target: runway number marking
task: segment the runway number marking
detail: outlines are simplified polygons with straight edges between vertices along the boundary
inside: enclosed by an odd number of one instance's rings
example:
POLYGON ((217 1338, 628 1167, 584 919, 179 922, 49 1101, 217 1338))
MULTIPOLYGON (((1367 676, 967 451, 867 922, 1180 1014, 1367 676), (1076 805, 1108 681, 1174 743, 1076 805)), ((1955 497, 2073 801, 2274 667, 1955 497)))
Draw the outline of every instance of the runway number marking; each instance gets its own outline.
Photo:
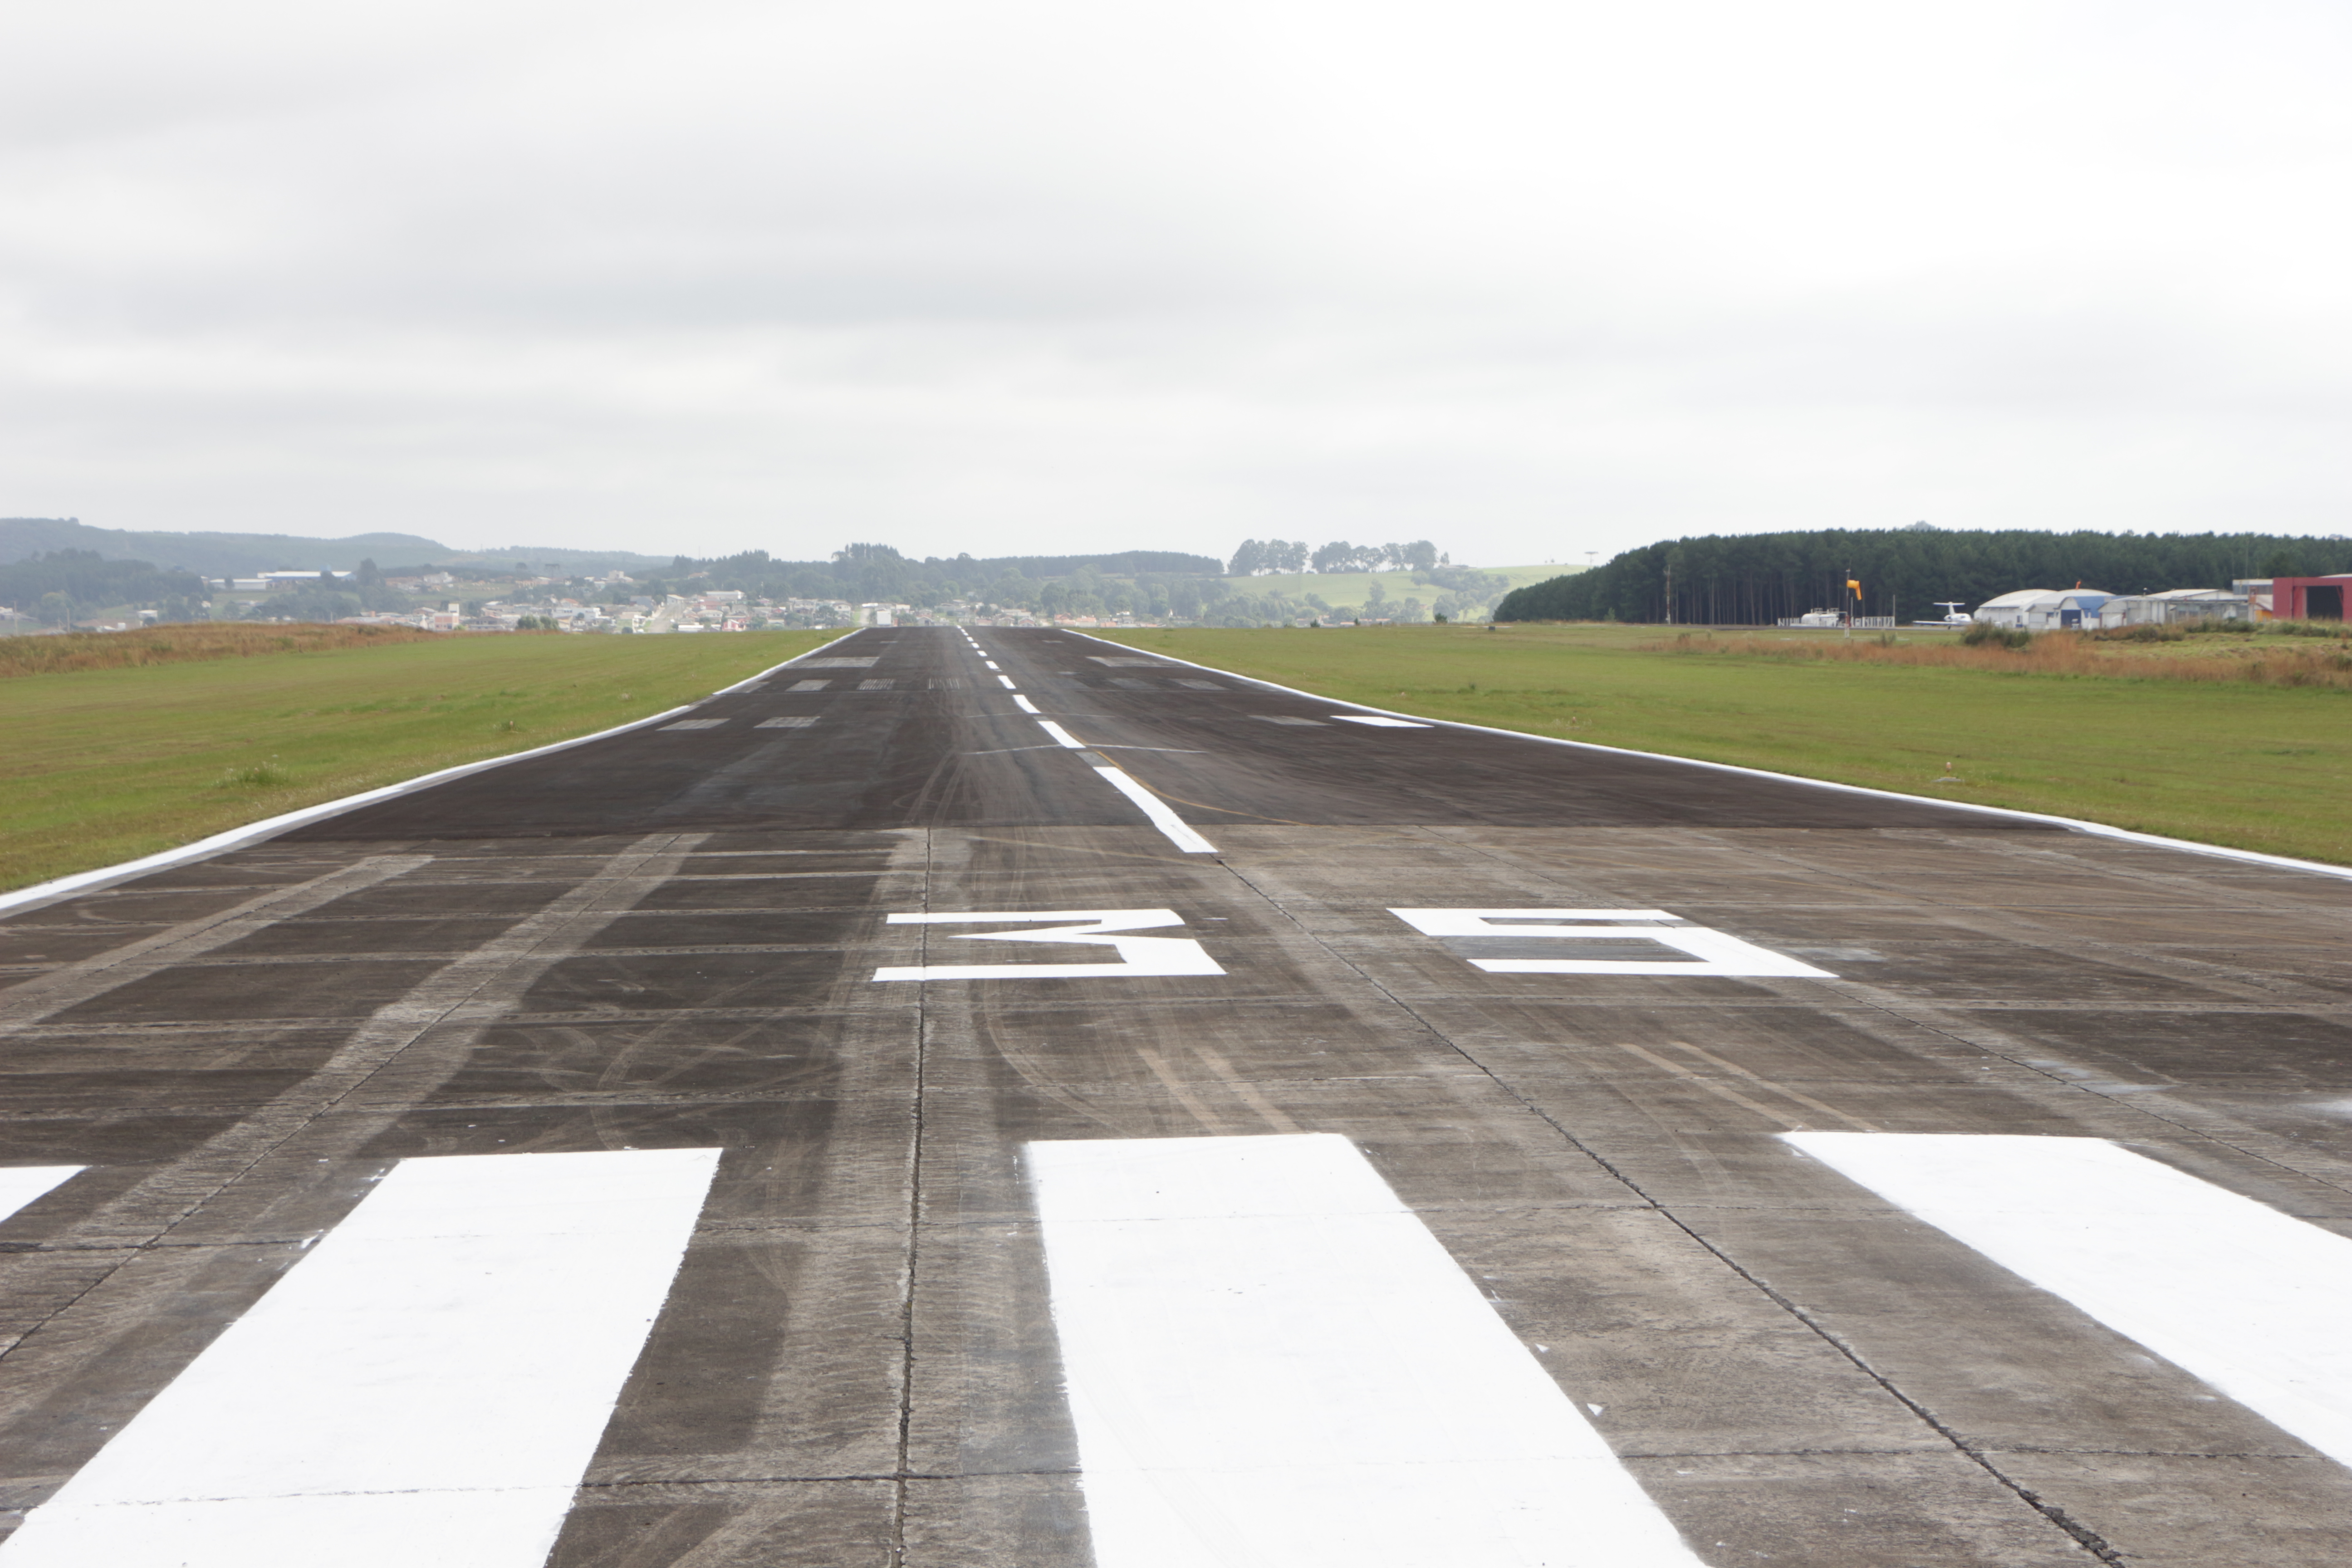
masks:
POLYGON ((407 1568, 438 1563, 477 1568, 541 1568, 668 1290, 718 1165, 719 1149, 407 1159, 0 1546, 4 1568, 90 1568, 97 1564, 173 1564, 179 1568, 407 1568))
POLYGON ((1609 1568, 1701 1568, 1696 1559, 1590 1422, 1438 1241, 1346 1138, 1326 1134, 1033 1142, 1026 1145, 1096 1563, 1102 1568, 1426 1568, 1441 1563, 1605 1565, 1609 1568))
POLYGON ((1713 929, 1689 924, 1670 912, 1657 910, 1557 909, 1453 909, 1394 908, 1389 911, 1427 935, 1442 938, 1529 938, 1577 942, 1643 941, 1658 943, 1691 955, 1687 961, 1580 957, 1466 959, 1474 966, 1489 973, 1684 976, 1837 978, 1832 973, 1713 929))
POLYGON ((887 924, 1030 924, 1058 922, 1045 930, 992 931, 953 933, 960 940, 1080 944, 1114 949, 1117 962, 1079 963, 986 963, 882 967, 875 972, 877 982, 1217 975, 1226 973, 1196 941, 1189 938, 1139 936, 1125 933, 1184 924, 1181 917, 1167 909, 889 914, 887 924))
POLYGON ((2352 1466, 2352 1339, 2345 1334, 2346 1303, 2352 1300, 2352 1240, 2104 1140, 2018 1135, 1905 1134, 1807 1131, 1780 1134, 1795 1147, 2198 1378, 2336 1460, 2352 1466))

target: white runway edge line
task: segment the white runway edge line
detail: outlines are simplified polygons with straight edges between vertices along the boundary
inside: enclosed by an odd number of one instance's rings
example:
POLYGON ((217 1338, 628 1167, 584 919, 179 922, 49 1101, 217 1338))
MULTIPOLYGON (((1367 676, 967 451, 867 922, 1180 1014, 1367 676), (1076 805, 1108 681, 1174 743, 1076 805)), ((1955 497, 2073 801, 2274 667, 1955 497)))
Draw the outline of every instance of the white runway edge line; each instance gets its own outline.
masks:
POLYGON ((1052 1310, 1080 1453, 1082 1487, 1098 1568, 1700 1568, 1700 1563, 1578 1408, 1497 1316, 1475 1284, 1349 1141, 1332 1134, 1033 1142, 1025 1147, 1046 1249, 1052 1310))
MULTIPOLYGON (((211 858, 312 823, 490 769, 576 747, 677 718, 699 705, 699 701, 667 710, 629 723, 542 746, 436 771, 405 781, 248 824, 170 850, 0 894, 0 916, 109 886, 182 864, 211 858)), ((753 686, 834 645, 830 641, 709 695, 724 696, 753 686)))
POLYGON ((1793 1146, 2206 1383, 2336 1460, 2352 1466, 2352 1335, 2347 1332, 2347 1303, 2352 1303, 2352 1241, 2104 1140, 2009 1135, 1808 1132, 1781 1134, 1793 1146))
POLYGON ((541 1568, 672 1281, 717 1166, 718 1149, 467 1156, 403 1160, 367 1198, 0 1546, 4 1568, 541 1568))
POLYGON ((81 1165, 0 1167, 0 1221, 10 1217, 86 1168, 81 1165))
MULTIPOLYGON (((1566 748, 1655 759, 1701 769, 1798 784, 1820 789, 1886 799, 1928 803, 1954 810, 2059 826, 2102 837, 2352 880, 2352 868, 2148 834, 2082 819, 1902 793, 1624 747, 1615 747, 1468 722, 1405 714, 1356 703, 1366 711, 1410 720, 1418 724, 1503 735, 1566 748)), ((1325 704, 1332 700, 1328 695, 1307 691, 1164 654, 1154 658, 1325 704)), ((1058 628, 1108 647, 1126 647, 1071 628, 1058 628)))

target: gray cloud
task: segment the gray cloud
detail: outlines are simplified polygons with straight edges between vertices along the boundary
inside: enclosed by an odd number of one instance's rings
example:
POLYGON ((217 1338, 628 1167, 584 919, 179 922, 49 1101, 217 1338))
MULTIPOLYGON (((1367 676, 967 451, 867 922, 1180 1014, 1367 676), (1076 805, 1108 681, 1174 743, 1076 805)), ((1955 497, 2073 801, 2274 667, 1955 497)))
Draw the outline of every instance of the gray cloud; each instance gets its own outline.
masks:
POLYGON ((818 552, 853 535, 928 551, 1165 544, 1223 552, 1240 535, 1433 537, 1480 561, 1570 559, 1674 531, 1938 521, 1952 526, 2344 529, 2345 339, 2346 18, 2330 8, 2006 4, 1942 10, 1866 5, 1199 4, 534 5, 174 7, 139 2, 67 8, 17 28, 0 73, 0 508, 137 528, 410 529, 450 539, 818 552))

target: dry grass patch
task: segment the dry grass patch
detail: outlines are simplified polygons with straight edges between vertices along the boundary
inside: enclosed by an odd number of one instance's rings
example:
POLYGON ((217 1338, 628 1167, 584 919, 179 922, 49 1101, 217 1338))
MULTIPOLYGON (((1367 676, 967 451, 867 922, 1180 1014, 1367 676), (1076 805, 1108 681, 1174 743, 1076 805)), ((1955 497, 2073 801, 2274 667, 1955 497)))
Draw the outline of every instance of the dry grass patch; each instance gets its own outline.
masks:
POLYGON ((37 675, 388 646, 404 642, 440 640, 467 634, 429 633, 415 628, 312 623, 275 625, 209 622, 164 625, 116 633, 89 632, 0 637, 0 679, 37 675))

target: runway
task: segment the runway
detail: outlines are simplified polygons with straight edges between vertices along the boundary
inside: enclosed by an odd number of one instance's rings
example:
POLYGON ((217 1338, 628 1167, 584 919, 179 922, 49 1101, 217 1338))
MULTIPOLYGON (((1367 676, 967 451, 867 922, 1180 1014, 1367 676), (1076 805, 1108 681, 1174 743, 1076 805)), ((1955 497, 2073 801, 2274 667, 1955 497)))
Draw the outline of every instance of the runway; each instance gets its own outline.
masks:
POLYGON ((2352 882, 1938 805, 1367 714, 1055 630, 864 630, 673 721, 492 769, 0 921, 1 1568, 460 1563, 486 1568, 894 1564, 1046 1568, 2063 1564, 2336 1565, 2352 1552, 2352 882))

